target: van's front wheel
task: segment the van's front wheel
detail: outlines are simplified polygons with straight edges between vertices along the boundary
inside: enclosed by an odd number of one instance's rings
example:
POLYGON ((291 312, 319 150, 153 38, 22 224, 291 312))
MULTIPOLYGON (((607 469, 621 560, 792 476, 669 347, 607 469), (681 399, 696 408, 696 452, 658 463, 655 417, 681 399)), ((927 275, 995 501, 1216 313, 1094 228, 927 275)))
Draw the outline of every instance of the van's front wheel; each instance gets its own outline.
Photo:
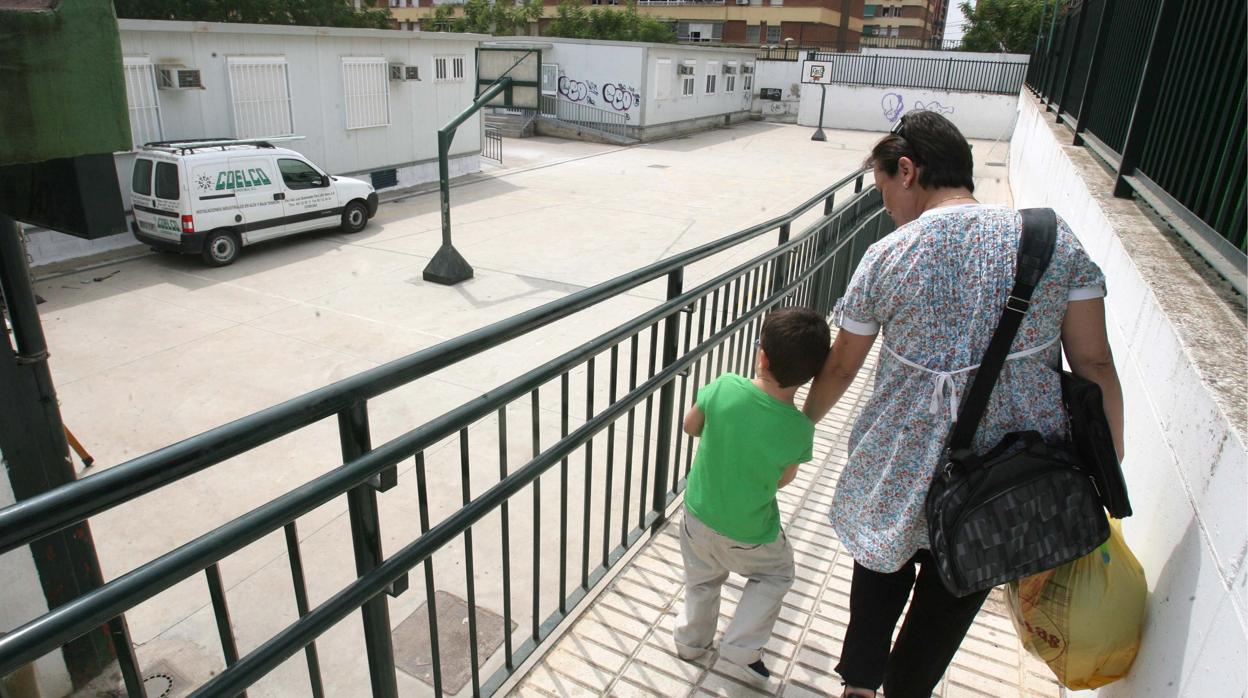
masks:
POLYGON ((359 201, 352 201, 343 209, 341 229, 346 233, 356 233, 361 231, 366 226, 369 217, 367 208, 365 204, 359 201))
POLYGON ((202 255, 203 261, 210 266, 225 266, 230 264, 237 258, 241 246, 238 238, 232 231, 213 231, 205 237, 202 255))

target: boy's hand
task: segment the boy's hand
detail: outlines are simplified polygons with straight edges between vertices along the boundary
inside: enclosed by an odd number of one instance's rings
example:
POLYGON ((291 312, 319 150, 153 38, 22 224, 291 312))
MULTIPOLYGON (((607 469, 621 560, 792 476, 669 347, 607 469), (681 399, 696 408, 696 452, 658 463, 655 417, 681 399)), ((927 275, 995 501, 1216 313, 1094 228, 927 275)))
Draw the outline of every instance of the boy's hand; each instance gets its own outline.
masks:
POLYGON ((685 416, 683 422, 683 429, 686 434, 693 437, 698 437, 702 432, 705 422, 705 415, 695 404, 689 410, 685 416))
POLYGON ((787 467, 783 473, 778 483, 777 488, 782 488, 794 480, 797 474, 798 468, 798 464, 794 464, 787 467))

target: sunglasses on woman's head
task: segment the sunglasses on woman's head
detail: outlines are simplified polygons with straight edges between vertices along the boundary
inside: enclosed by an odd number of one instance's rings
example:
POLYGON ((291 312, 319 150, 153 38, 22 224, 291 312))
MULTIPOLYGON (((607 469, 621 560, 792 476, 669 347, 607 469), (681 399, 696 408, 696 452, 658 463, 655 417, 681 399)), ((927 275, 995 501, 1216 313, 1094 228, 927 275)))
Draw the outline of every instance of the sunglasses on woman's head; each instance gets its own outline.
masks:
POLYGON ((904 129, 905 115, 902 115, 894 124, 890 132, 892 135, 896 135, 904 138, 904 129))

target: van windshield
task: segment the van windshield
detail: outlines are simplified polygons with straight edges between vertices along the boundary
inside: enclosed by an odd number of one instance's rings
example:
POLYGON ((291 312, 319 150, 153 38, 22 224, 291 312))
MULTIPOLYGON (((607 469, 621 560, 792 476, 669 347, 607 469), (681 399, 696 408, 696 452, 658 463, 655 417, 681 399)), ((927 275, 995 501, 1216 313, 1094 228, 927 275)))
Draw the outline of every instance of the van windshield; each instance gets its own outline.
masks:
POLYGON ((135 162, 132 179, 132 191, 137 194, 144 195, 151 195, 151 190, 152 160, 139 158, 135 162))
POLYGON ((176 164, 165 162, 157 162, 155 172, 155 196, 162 199, 175 200, 180 199, 180 192, 178 170, 176 164))

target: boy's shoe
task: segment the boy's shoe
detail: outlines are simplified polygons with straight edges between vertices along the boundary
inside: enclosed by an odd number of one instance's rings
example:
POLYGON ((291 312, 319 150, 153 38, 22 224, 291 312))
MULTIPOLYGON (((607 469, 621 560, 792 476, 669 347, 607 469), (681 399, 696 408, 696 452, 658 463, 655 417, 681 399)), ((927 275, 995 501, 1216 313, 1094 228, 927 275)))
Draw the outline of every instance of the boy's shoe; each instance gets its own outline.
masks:
POLYGON ((766 668, 761 658, 750 665, 743 665, 728 661, 723 662, 729 674, 750 685, 761 688, 766 688, 772 685, 773 681, 772 673, 766 668))

